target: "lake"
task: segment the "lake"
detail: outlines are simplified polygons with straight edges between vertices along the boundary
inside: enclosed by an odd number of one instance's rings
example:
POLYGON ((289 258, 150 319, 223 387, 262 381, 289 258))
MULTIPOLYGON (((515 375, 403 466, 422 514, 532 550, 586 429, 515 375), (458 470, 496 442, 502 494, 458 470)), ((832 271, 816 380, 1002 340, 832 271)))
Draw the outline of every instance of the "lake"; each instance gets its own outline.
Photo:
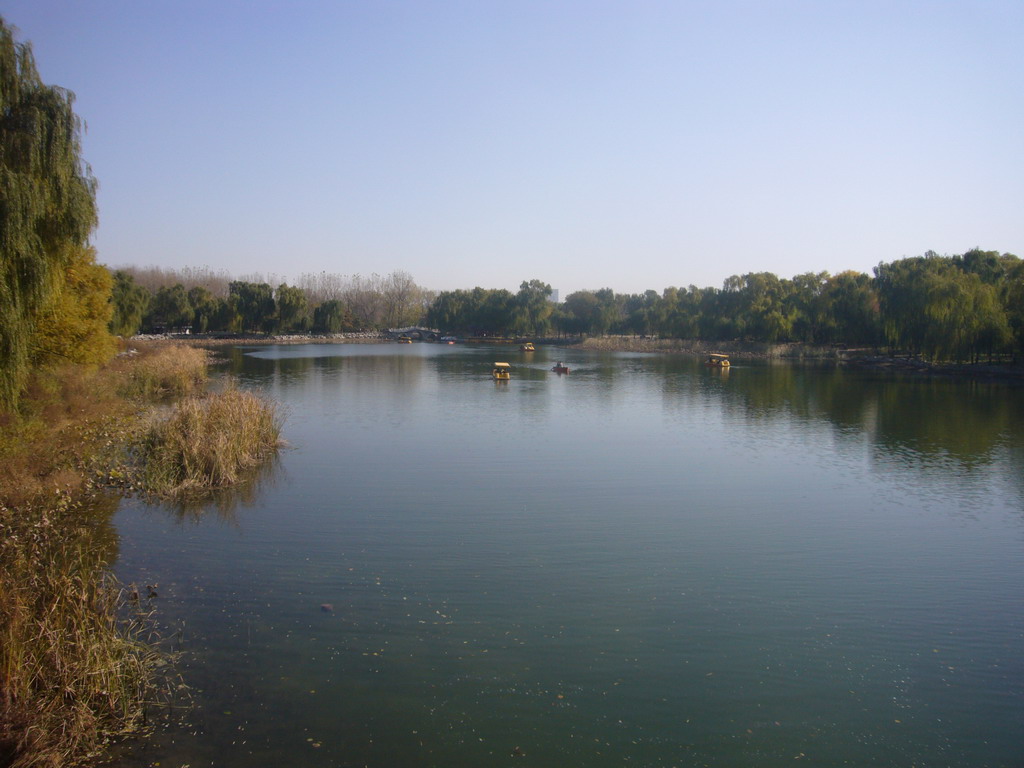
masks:
POLYGON ((219 373, 284 405, 287 449, 247 487, 191 509, 124 500, 114 518, 119 540, 118 576, 127 583, 154 584, 152 604, 192 691, 193 708, 118 759, 117 766, 489 766, 791 766, 1022 766, 1024 755, 1024 390, 992 383, 738 361, 731 370, 710 369, 691 357, 460 345, 307 345, 220 349, 219 373), (512 363, 512 381, 493 382, 488 372, 495 359, 512 363), (549 370, 559 360, 571 368, 566 376, 549 370))

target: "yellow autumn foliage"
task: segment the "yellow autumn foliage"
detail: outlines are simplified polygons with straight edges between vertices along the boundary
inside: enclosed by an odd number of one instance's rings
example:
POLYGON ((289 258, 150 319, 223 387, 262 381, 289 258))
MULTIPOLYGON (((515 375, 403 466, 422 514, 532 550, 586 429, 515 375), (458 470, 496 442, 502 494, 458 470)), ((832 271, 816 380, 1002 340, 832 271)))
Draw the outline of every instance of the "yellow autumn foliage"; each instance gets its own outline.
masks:
POLYGON ((37 315, 32 345, 34 359, 39 363, 71 362, 81 364, 98 364, 110 359, 116 348, 115 340, 108 330, 113 309, 110 300, 112 289, 112 277, 105 267, 96 263, 96 250, 91 247, 70 246, 66 268, 61 276, 59 285, 37 315))

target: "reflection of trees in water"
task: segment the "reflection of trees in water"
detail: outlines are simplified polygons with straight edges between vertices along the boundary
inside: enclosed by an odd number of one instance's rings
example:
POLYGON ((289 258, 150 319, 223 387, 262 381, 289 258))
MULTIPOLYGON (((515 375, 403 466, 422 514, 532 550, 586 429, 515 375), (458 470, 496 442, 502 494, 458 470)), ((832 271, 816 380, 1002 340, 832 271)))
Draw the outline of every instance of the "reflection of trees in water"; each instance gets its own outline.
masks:
MULTIPOLYGON (((223 364, 214 369, 227 373, 240 380, 254 380, 262 383, 268 381, 278 382, 291 380, 301 381, 307 373, 315 367, 321 367, 325 362, 329 364, 340 360, 336 357, 292 356, 276 357, 262 357, 249 354, 254 348, 229 347, 218 351, 217 360, 223 360, 223 364)), ((260 347, 255 351, 265 351, 271 347, 260 347)))
POLYGON ((280 474, 281 462, 279 456, 274 455, 247 475, 242 481, 232 487, 215 489, 200 493, 192 494, 162 502, 161 506, 171 514, 180 522, 197 522, 213 512, 220 521, 236 526, 238 525, 236 513, 239 509, 253 506, 265 488, 273 486, 280 474))
POLYGON ((960 468, 968 471, 991 465, 1007 442, 1017 439, 1017 456, 1024 452, 1019 446, 1022 420, 1020 392, 999 384, 932 378, 900 378, 786 364, 752 368, 731 376, 727 385, 718 388, 728 413, 748 420, 761 421, 777 418, 827 421, 835 427, 839 436, 858 439, 866 435, 880 457, 903 464, 946 467, 951 460, 960 468))
POLYGON ((922 380, 904 380, 886 384, 878 395, 877 444, 896 457, 916 456, 924 459, 953 460, 967 470, 991 464, 1011 420, 1012 392, 982 382, 954 382, 926 379, 922 380))
POLYGON ((1016 390, 1016 397, 1010 399, 1009 408, 1009 418, 1005 429, 1004 440, 1009 463, 1012 469, 1009 474, 1009 481, 1017 490, 1023 512, 1024 510, 1024 388, 1016 390))

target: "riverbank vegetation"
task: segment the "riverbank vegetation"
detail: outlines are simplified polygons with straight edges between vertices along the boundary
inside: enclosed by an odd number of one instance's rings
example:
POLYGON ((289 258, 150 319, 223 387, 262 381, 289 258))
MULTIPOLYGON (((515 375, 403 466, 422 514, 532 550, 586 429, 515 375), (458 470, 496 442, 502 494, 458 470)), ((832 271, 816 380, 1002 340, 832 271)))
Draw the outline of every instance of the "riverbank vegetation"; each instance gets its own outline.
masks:
POLYGON ((433 294, 416 286, 405 273, 367 280, 333 275, 304 276, 296 286, 249 283, 202 271, 121 270, 115 273, 115 317, 135 319, 118 325, 124 332, 180 330, 219 332, 329 333, 423 325, 447 334, 476 337, 589 337, 610 335, 698 341, 862 347, 928 359, 967 362, 1020 359, 1024 350, 1024 262, 1014 255, 976 249, 960 255, 943 256, 933 253, 877 265, 872 275, 850 271, 834 275, 823 272, 781 278, 767 271, 729 277, 721 288, 673 287, 636 294, 618 294, 610 288, 574 292, 556 304, 550 285, 538 280, 524 281, 516 293, 503 289, 451 290, 433 294), (130 307, 120 305, 118 295, 131 297, 130 307), (155 287, 160 280, 174 282, 155 287))
POLYGON ((275 407, 236 388, 206 395, 207 355, 201 350, 151 343, 99 366, 61 365, 32 370, 17 408, 2 413, 0 439, 0 765, 29 766, 75 764, 97 753, 108 741, 143 730, 153 704, 165 701, 172 693, 165 677, 167 659, 150 641, 144 592, 119 585, 109 572, 118 545, 109 521, 123 491, 166 496, 187 487, 195 495, 201 482, 218 487, 240 480, 275 447, 280 425, 275 407), (198 425, 189 434, 216 470, 211 476, 194 476, 192 455, 179 455, 181 424, 198 425), (275 435, 253 451, 250 437, 269 430, 275 435), (167 476, 188 478, 169 485, 161 480, 167 476), (183 400, 168 400, 168 395, 185 395, 183 400))
POLYGON ((96 369, 68 365, 32 370, 18 406, 3 413, 0 450, 0 762, 18 767, 75 764, 97 753, 107 741, 143 728, 146 705, 163 697, 155 682, 161 657, 145 640, 146 619, 138 604, 132 605, 108 570, 117 547, 108 522, 119 496, 103 488, 128 476, 124 469, 127 449, 138 432, 138 407, 118 394, 121 371, 116 364, 96 369))

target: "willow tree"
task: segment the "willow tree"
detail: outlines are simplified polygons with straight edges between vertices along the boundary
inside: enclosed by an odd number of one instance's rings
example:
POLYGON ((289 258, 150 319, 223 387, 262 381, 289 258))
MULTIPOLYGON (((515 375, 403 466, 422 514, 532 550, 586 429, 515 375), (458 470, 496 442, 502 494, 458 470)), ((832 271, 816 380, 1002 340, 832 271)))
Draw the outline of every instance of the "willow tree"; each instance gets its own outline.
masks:
POLYGON ((111 333, 124 337, 136 335, 141 329, 142 323, 152 297, 149 291, 142 286, 136 284, 131 273, 123 270, 118 270, 112 274, 112 317, 110 323, 110 329, 111 333))
POLYGON ((9 408, 16 404, 31 364, 31 347, 37 316, 63 284, 65 272, 75 249, 84 246, 96 224, 95 181, 81 158, 81 123, 73 110, 74 94, 62 88, 45 85, 39 77, 30 44, 14 42, 14 29, 0 17, 0 407, 9 408))

